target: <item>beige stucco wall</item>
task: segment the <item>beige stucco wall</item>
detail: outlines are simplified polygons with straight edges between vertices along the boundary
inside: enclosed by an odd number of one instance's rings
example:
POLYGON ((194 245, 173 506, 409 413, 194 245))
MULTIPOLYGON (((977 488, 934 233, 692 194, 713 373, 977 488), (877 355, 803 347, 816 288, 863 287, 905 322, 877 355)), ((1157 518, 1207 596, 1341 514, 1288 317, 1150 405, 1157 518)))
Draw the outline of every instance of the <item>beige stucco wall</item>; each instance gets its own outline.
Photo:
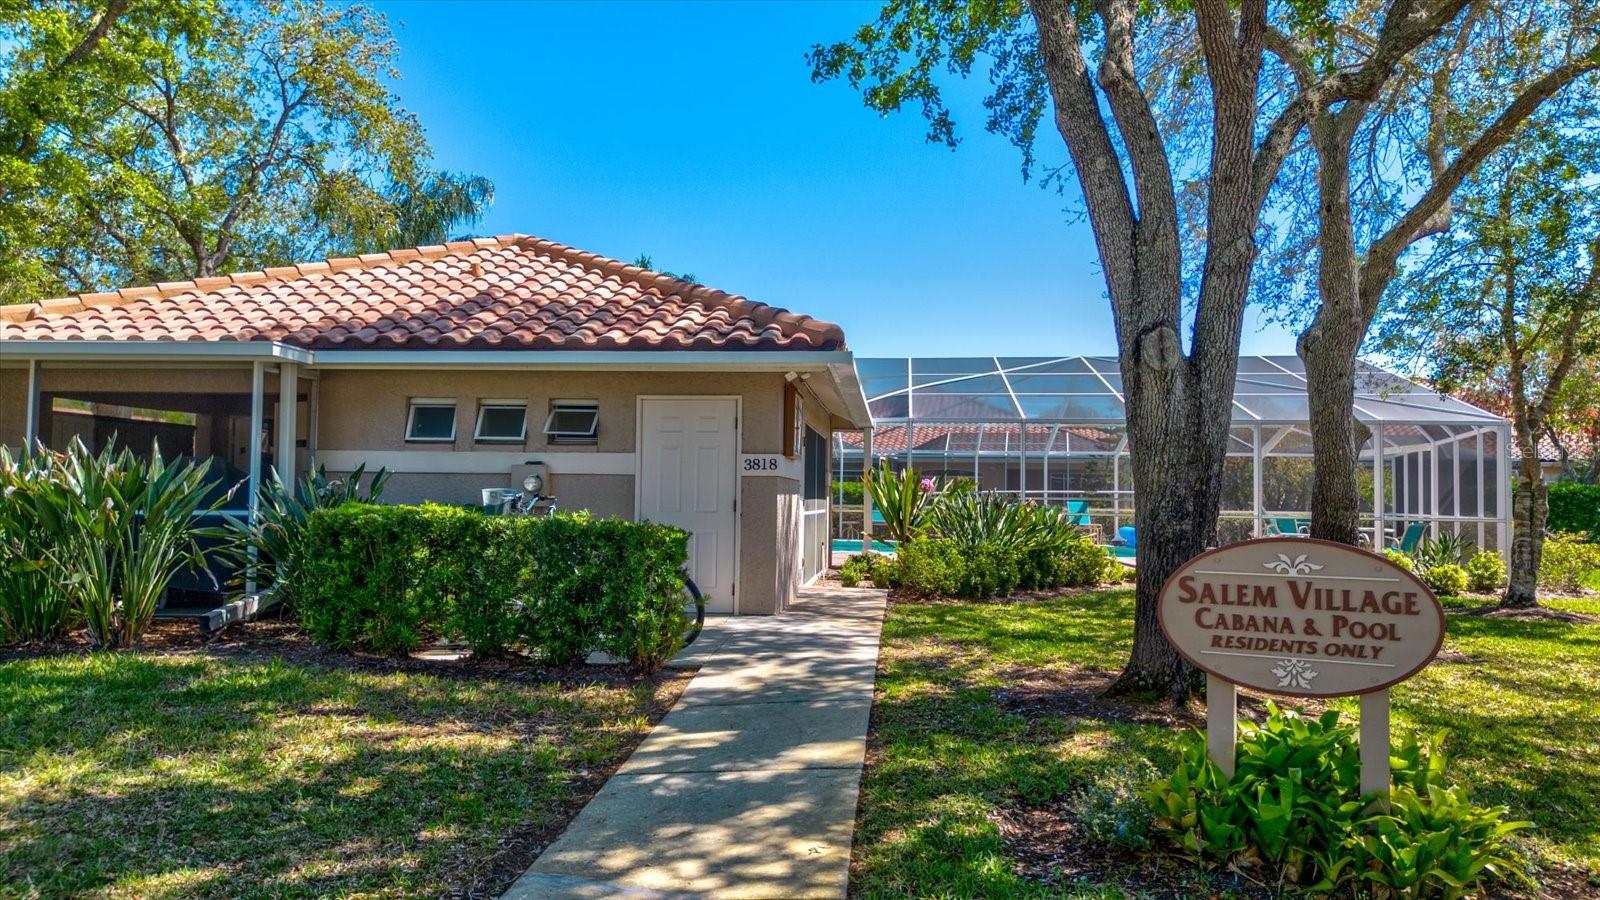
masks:
POLYGON ((798 588, 799 516, 801 482, 789 478, 748 475, 740 480, 740 547, 739 614, 773 614, 781 612, 794 600, 798 588))
POLYGON ((0 367, 0 445, 15 449, 23 444, 26 422, 27 369, 23 368, 0 367))
POLYGON ((742 453, 776 453, 781 447, 782 389, 784 381, 780 374, 641 372, 636 373, 479 371, 341 371, 322 371, 319 447, 332 450, 546 450, 562 452, 633 452, 636 448, 637 398, 642 395, 737 395, 743 399, 742 453), (599 404, 598 446, 550 446, 541 431, 552 400, 593 400, 599 404), (473 430, 481 400, 527 400, 529 410, 527 440, 521 444, 473 442, 473 430), (409 401, 418 397, 457 400, 456 440, 452 443, 406 443, 404 431, 409 401))

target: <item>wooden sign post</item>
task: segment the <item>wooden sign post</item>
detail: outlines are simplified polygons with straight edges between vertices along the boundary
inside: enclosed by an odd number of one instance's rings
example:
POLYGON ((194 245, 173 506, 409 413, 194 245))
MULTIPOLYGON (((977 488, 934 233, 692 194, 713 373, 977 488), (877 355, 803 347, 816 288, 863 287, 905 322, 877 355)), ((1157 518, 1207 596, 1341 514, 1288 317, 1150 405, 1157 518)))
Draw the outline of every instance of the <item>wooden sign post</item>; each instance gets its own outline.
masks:
POLYGON ((1360 696, 1361 788, 1364 794, 1387 794, 1389 787, 1389 687, 1414 675, 1436 656, 1444 637, 1444 612, 1431 591, 1412 573, 1375 554, 1347 545, 1307 538, 1281 537, 1245 541, 1208 551, 1185 564, 1163 586, 1157 611, 1162 631, 1180 654, 1207 673, 1207 738, 1210 757, 1227 776, 1233 776, 1235 762, 1237 686, 1297 697, 1360 696))

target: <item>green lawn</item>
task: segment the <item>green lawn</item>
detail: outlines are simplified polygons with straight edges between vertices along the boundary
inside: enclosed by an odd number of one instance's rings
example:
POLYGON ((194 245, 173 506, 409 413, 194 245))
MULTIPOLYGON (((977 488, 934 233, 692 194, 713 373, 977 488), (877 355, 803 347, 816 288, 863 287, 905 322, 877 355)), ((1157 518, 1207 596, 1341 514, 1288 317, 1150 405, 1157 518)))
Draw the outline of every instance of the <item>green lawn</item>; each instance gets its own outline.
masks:
POLYGON ((682 684, 589 683, 565 686, 515 678, 444 677, 377 666, 340 667, 206 653, 72 654, 0 663, 0 896, 114 894, 129 896, 428 896, 503 885, 506 870, 528 863, 548 833, 648 729, 648 719, 682 684))
MULTIPOLYGON (((1073 810, 1086 787, 1127 779, 1125 772, 1167 767, 1183 725, 1164 724, 1150 711, 1098 701, 1094 689, 1121 664, 1131 641, 1132 593, 1120 590, 1019 603, 897 604, 887 616, 874 717, 875 733, 858 816, 852 891, 860 896, 1122 896, 1153 880, 1167 886, 1195 875, 1173 867, 1153 879, 1149 864, 1125 854, 1075 869, 1069 852, 1065 876, 1052 886, 1015 872, 1031 838, 1056 821, 1039 810, 1073 810)), ((1439 661, 1393 692, 1396 731, 1421 733, 1449 727, 1453 771, 1481 803, 1503 803, 1537 824, 1528 845, 1540 862, 1600 870, 1600 704, 1600 625, 1451 615, 1447 625, 1448 662, 1439 661)), ((1600 600, 1563 600, 1550 606, 1600 616, 1600 600)), ((1068 830, 1055 839, 1064 848, 1082 847, 1082 835, 1068 830)), ((1022 859, 1035 876, 1052 865, 1022 859)), ((1354 715, 1355 702, 1340 699, 1336 705, 1354 715)))

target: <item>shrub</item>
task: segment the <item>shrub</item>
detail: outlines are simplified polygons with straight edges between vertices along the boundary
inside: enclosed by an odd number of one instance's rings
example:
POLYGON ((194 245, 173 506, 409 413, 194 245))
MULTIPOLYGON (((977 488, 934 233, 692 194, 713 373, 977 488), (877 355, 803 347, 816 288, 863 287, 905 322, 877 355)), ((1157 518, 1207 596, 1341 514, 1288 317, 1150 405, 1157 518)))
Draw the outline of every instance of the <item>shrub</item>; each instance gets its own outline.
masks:
POLYGON ((1118 559, 1108 554, 1102 554, 1106 556, 1103 562, 1103 570, 1098 579, 1098 583, 1109 584, 1117 584, 1136 580, 1136 572, 1118 559))
POLYGON ((875 567, 884 563, 885 558, 880 554, 869 552, 863 552, 848 557, 840 569, 840 576, 841 584, 846 587, 857 587, 863 580, 871 580, 875 567))
MULTIPOLYGON (((900 544, 892 564, 881 567, 893 572, 887 573, 890 584, 920 596, 960 596, 967 583, 967 563, 955 542, 944 539, 923 537, 900 544)), ((874 571, 874 583, 879 584, 878 572, 874 571)))
POLYGON ((1136 757, 1103 776, 1092 780, 1075 798, 1075 811, 1086 836, 1096 844, 1127 849, 1141 849, 1149 845, 1150 809, 1139 793, 1141 787, 1155 780, 1158 775, 1153 765, 1143 757, 1136 757))
POLYGON ((349 504, 312 512, 307 519, 304 558, 292 574, 297 580, 289 587, 299 603, 299 622, 316 641, 338 649, 362 647, 389 654, 408 654, 439 629, 444 617, 418 585, 429 562, 425 557, 424 508, 349 504))
POLYGON ((1260 726, 1242 723, 1234 778, 1228 780, 1207 757, 1204 736, 1193 732, 1183 743, 1180 761, 1171 777, 1152 783, 1145 791, 1157 837, 1183 855, 1213 865, 1263 864, 1268 880, 1318 893, 1334 893, 1358 880, 1383 887, 1389 896, 1464 896, 1492 878, 1526 879, 1524 862, 1509 844, 1508 836, 1529 823, 1505 821, 1506 807, 1479 808, 1442 782, 1445 764, 1438 736, 1426 746, 1408 740, 1393 759, 1395 780, 1387 811, 1360 794, 1360 761, 1353 727, 1340 724, 1337 710, 1312 720, 1269 703, 1267 720, 1260 726))
POLYGON ((1421 580, 1438 595, 1458 595, 1465 591, 1469 582, 1466 570, 1460 565, 1451 563, 1435 565, 1421 572, 1421 580))
POLYGON ((1553 532, 1587 533, 1591 540, 1600 540, 1600 484, 1585 484, 1574 482, 1559 482, 1548 486, 1548 508, 1546 528, 1553 532))
POLYGON ((1586 534, 1552 533, 1546 536, 1542 547, 1538 585, 1541 590, 1559 593, 1574 593, 1585 587, 1600 588, 1600 544, 1591 542, 1586 534))
POLYGON ((862 482, 850 480, 848 481, 838 481, 834 483, 836 502, 842 505, 859 506, 864 503, 864 486, 862 482))
POLYGON ((0 520, 0 541, 7 551, 6 599, 0 605, 7 632, 15 638, 53 636, 65 627, 68 606, 86 622, 94 645, 121 648, 138 642, 177 572, 203 566, 207 556, 200 539, 217 536, 217 529, 197 527, 195 514, 221 506, 226 495, 207 505, 204 498, 215 492, 216 482, 208 479, 209 461, 167 463, 156 445, 147 459, 112 444, 96 455, 76 438, 65 452, 36 451, 36 458, 18 464, 5 460, 7 494, 0 520), (37 598, 12 593, 40 586, 50 584, 37 598))
POLYGON ((389 654, 409 653, 427 639, 444 634, 461 635, 478 654, 497 654, 521 646, 556 664, 578 663, 595 650, 626 659, 639 670, 653 671, 679 650, 687 624, 681 571, 687 556, 687 535, 677 528, 612 519, 596 520, 581 512, 539 518, 486 516, 475 510, 442 506, 382 506, 354 503, 309 514, 304 563, 295 570, 302 625, 319 641, 337 647, 362 647, 389 654))
POLYGON ((1386 559, 1409 572, 1416 572, 1416 564, 1412 558, 1397 548, 1387 548, 1382 552, 1386 559))
POLYGON ((964 598, 1005 597, 1013 593, 1021 582, 1021 554, 1013 548, 997 543, 988 543, 966 550, 956 547, 951 570, 957 574, 955 590, 944 592, 964 598))
POLYGON ((1507 578, 1507 568, 1504 561, 1498 553, 1491 551, 1480 551, 1471 558, 1465 567, 1468 589, 1478 592, 1491 592, 1502 586, 1507 578))

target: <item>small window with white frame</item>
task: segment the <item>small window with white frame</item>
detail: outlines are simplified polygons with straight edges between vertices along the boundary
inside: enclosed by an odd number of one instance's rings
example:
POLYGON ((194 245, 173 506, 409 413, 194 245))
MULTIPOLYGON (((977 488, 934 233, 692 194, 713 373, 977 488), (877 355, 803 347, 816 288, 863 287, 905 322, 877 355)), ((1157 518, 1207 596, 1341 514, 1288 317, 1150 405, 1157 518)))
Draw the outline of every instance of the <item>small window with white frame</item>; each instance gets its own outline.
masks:
POLYGON ((445 443, 454 441, 456 428, 456 401, 452 399, 422 398, 411 398, 406 431, 406 440, 410 442, 430 442, 445 443))
POLYGON ((552 401, 550 411, 544 426, 544 432, 551 444, 585 444, 592 445, 597 443, 598 407, 596 401, 566 400, 552 401))
POLYGON ((526 423, 527 403, 521 400, 482 400, 479 406, 474 438, 478 442, 522 443, 526 437, 526 423))

